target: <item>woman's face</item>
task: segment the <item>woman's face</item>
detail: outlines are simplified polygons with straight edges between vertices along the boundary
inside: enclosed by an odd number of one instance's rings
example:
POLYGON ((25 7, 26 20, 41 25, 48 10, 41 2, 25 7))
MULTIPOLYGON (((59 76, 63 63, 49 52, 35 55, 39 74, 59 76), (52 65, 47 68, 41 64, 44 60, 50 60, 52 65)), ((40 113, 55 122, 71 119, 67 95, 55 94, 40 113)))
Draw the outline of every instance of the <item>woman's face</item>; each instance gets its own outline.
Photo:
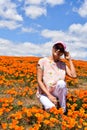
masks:
POLYGON ((61 60, 60 59, 60 58, 64 53, 59 50, 56 50, 53 48, 52 52, 54 60, 55 61, 61 60))

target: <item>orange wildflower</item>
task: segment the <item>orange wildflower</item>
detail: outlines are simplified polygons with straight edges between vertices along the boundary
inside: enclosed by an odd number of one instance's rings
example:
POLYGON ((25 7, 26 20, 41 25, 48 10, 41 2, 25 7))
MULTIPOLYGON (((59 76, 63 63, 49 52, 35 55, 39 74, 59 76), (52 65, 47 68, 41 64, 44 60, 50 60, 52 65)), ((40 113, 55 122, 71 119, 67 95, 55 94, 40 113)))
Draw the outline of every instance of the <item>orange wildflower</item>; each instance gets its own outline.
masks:
POLYGON ((7 123, 1 123, 2 129, 5 130, 7 129, 7 123))
POLYGON ((18 101, 17 103, 19 106, 23 105, 23 102, 22 101, 18 101))

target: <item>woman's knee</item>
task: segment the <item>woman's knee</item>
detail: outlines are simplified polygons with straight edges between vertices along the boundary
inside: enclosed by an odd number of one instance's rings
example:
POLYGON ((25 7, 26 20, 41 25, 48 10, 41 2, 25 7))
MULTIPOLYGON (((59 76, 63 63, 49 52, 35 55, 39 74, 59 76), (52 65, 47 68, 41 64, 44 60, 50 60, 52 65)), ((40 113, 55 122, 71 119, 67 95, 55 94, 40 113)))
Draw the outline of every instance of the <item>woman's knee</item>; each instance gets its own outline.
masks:
POLYGON ((64 80, 60 80, 57 82, 57 86, 61 88, 67 87, 66 86, 66 82, 64 80))
POLYGON ((41 95, 40 100, 41 104, 43 105, 45 110, 49 109, 53 107, 55 107, 55 105, 48 99, 49 98, 43 95, 41 95))

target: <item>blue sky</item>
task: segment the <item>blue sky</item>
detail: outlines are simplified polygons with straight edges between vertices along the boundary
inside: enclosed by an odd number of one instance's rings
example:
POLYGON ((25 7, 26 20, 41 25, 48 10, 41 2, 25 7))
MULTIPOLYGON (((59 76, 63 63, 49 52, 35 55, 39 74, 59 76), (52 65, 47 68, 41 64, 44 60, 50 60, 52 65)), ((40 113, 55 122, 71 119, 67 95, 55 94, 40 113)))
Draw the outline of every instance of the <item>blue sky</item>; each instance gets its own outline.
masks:
POLYGON ((51 53, 51 51, 53 44, 60 41, 65 43, 67 47, 67 50, 70 51, 71 56, 73 59, 82 60, 87 60, 87 0, 0 0, 0 55, 15 56, 49 56, 51 53))

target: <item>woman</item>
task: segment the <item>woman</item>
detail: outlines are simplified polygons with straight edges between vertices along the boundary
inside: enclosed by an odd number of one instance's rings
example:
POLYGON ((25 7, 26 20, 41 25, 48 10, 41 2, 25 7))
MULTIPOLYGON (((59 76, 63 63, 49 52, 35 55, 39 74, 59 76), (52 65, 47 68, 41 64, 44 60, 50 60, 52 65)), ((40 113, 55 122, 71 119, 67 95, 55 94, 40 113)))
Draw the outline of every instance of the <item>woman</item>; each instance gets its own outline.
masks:
POLYGON ((75 68, 72 61, 70 54, 70 53, 65 51, 66 47, 63 43, 59 42, 59 43, 54 44, 52 48, 52 56, 42 58, 38 61, 37 70, 37 75, 38 87, 37 96, 42 104, 46 110, 56 106, 57 104, 57 98, 59 101, 59 103, 62 108, 63 108, 64 112, 66 111, 66 97, 67 91, 65 79, 66 74, 71 77, 76 78, 76 75, 75 68), (63 62, 60 60, 62 59, 60 59, 63 54, 64 54, 66 60, 67 58, 68 62, 69 60, 70 68, 63 62))

